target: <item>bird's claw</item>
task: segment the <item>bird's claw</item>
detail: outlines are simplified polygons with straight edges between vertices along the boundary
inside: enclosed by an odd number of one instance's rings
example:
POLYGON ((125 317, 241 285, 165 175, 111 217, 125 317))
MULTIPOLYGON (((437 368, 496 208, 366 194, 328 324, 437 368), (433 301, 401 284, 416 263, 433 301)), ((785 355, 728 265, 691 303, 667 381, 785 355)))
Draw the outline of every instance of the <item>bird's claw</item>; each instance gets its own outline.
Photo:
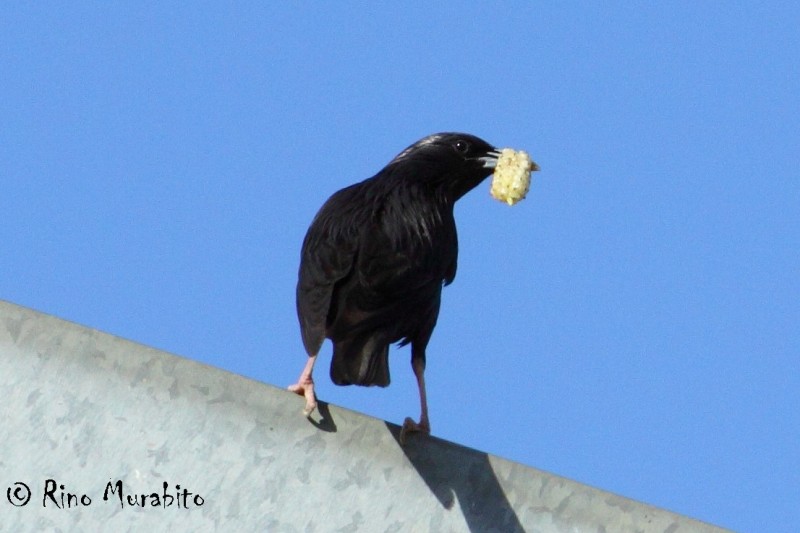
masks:
POLYGON ((316 402, 312 404, 306 404, 303 410, 303 414, 306 418, 310 418, 311 414, 312 414, 316 407, 316 402))
POLYGON ((300 383, 288 386, 288 390, 306 398, 306 403, 303 409, 303 416, 309 418, 317 406, 317 399, 313 388, 313 384, 308 384, 304 385, 300 383))
POLYGON ((422 420, 418 423, 409 417, 404 420, 400 433, 399 440, 401 445, 405 445, 407 437, 409 433, 419 433, 430 434, 430 426, 428 422, 424 420, 422 420))

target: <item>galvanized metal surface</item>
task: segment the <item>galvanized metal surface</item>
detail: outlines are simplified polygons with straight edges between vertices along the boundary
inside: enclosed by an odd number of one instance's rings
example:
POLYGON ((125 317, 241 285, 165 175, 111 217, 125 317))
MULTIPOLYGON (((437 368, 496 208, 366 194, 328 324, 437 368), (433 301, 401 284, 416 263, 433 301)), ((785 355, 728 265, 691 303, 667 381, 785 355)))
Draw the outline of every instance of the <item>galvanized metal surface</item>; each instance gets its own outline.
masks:
POLYGON ((5 302, 0 302, 0 528, 4 531, 135 531, 175 529, 181 531, 375 531, 711 532, 724 530, 436 438, 412 438, 404 448, 398 444, 398 426, 323 403, 313 424, 301 416, 303 399, 279 389, 5 302))

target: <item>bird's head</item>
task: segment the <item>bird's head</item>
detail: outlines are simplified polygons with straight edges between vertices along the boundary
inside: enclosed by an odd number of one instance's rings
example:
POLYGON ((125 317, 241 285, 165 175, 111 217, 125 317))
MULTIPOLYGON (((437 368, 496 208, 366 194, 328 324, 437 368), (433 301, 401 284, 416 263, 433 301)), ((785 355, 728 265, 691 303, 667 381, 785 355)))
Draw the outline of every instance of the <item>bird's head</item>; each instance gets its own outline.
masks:
POLYGON ((430 135, 416 142, 397 155, 388 166, 412 179, 428 183, 444 192, 455 201, 475 187, 492 173, 500 154, 499 150, 480 138, 470 134, 449 132, 430 135))

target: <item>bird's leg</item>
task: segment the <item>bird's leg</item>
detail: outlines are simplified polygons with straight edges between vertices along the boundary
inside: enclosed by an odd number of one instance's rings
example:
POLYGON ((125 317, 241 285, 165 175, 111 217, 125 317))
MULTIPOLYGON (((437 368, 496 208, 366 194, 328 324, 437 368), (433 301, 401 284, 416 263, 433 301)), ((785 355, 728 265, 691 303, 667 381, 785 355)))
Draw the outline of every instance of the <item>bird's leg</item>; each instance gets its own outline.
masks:
POLYGON ((413 432, 430 433, 430 426, 428 414, 425 381, 424 379, 425 361, 424 348, 420 357, 417 353, 412 353, 412 367, 417 380, 419 390, 421 409, 421 415, 418 423, 409 417, 405 418, 400 434, 400 443, 404 445, 408 433, 413 432))
POLYGON ((316 359, 316 355, 308 356, 308 360, 296 384, 288 386, 288 390, 305 397, 306 404, 303 410, 304 416, 309 417, 318 404, 314 390, 314 384, 312 376, 313 369, 316 359))

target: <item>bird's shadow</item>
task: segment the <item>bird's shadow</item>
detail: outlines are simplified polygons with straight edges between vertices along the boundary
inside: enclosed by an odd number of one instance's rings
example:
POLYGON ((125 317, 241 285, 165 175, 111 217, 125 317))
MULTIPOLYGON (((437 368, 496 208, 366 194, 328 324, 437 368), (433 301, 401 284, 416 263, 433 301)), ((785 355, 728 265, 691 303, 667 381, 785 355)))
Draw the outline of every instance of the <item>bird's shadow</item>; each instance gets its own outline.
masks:
POLYGON ((405 445, 400 443, 400 426, 386 422, 387 428, 411 464, 443 507, 447 510, 451 510, 457 500, 470 532, 481 532, 491 530, 518 533, 526 532, 519 520, 495 474, 487 454, 479 451, 453 444, 431 436, 419 434, 411 434, 406 440, 405 445))
POLYGON ((319 414, 319 420, 316 420, 310 416, 306 418, 313 426, 322 431, 334 433, 337 432, 337 427, 330 411, 328 402, 317 400, 317 406, 316 410, 319 414))

